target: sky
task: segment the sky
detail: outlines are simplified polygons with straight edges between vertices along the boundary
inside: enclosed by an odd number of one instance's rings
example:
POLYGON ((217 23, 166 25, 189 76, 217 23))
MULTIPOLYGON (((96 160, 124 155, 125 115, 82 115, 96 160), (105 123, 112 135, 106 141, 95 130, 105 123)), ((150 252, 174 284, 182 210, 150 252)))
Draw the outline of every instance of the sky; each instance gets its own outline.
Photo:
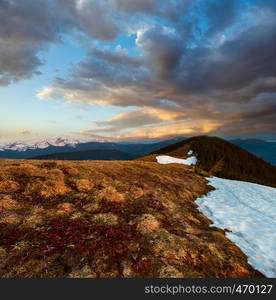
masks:
POLYGON ((80 139, 110 138, 121 141, 170 138, 177 136, 212 135, 230 137, 276 139, 276 0, 37 0, 0 0, 0 143, 38 139, 47 139, 64 136, 80 139))

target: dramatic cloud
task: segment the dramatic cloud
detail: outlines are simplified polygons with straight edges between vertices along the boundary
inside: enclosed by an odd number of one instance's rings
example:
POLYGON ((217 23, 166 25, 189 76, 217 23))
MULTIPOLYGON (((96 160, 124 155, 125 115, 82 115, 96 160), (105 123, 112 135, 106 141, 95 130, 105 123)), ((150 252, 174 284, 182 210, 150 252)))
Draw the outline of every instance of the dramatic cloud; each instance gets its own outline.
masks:
POLYGON ((61 7, 67 14, 72 26, 94 38, 107 41, 111 40, 115 38, 119 32, 119 22, 115 18, 108 1, 74 0, 61 0, 55 2, 60 2, 61 7))
POLYGON ((22 0, 18 1, 6 0, 0 0, 0 85, 7 85, 13 82, 24 79, 28 79, 39 73, 38 69, 43 63, 39 57, 39 53, 48 49, 50 44, 55 43, 61 43, 63 34, 74 34, 74 31, 78 31, 93 38, 103 40, 111 40, 115 38, 119 32, 119 23, 115 21, 112 13, 106 1, 66 0, 38 0, 34 1, 30 0, 22 0))
POLYGON ((181 120, 185 117, 185 113, 182 112, 163 110, 165 109, 145 108, 139 109, 123 112, 107 120, 103 121, 94 122, 93 125, 98 128, 96 130, 103 133, 105 132, 109 133, 124 130, 127 128, 134 128, 138 127, 142 125, 150 125, 158 123, 167 122, 177 120, 181 120))
POLYGON ((225 1, 217 0, 211 1, 203 1, 203 8, 205 11, 206 19, 208 23, 209 27, 207 33, 209 35, 214 35, 221 32, 229 27, 235 23, 239 13, 239 6, 241 5, 241 1, 237 0, 229 0, 225 1))
POLYGON ((151 13, 156 12, 158 8, 158 3, 164 1, 162 0, 138 0, 140 1, 135 0, 131 0, 127 1, 123 0, 113 0, 113 2, 118 9, 121 10, 125 11, 129 13, 134 13, 138 12, 151 13))
MULTIPOLYGON (((176 136, 191 135, 208 134, 212 132, 216 129, 220 127, 222 123, 218 121, 201 119, 196 121, 190 120, 177 122, 173 122, 166 124, 161 124, 150 126, 145 126, 130 130, 125 130, 122 132, 112 133, 111 137, 117 140, 138 140, 149 139, 168 138, 176 136)), ((75 134, 94 137, 97 130, 92 129, 90 130, 84 130, 79 132, 75 132, 75 134)), ((107 132, 99 130, 99 133, 107 133, 107 132)), ((104 135, 108 137, 108 135, 104 135)))
POLYGON ((88 41, 85 45, 88 56, 69 70, 69 75, 54 79, 51 85, 45 87, 36 95, 41 99, 56 99, 93 105, 124 107, 126 111, 104 121, 92 122, 91 127, 83 130, 80 134, 91 135, 115 136, 119 138, 142 138, 204 133, 230 135, 275 131, 276 59, 276 8, 275 1, 269 0, 256 1, 242 0, 221 1, 217 0, 158 0, 62 0, 36 1, 26 0, 16 1, 0 0, 0 84, 5 85, 18 80, 31 77, 37 74, 42 63, 38 55, 53 43, 58 43, 63 35, 73 35, 77 32, 82 34, 88 41), (129 39, 132 34, 136 35, 135 44, 129 39), (129 42, 131 46, 124 46, 129 42))
POLYGON ((165 18, 171 21, 176 21, 180 19, 182 15, 186 12, 193 2, 197 2, 194 0, 146 0, 110 0, 118 11, 124 12, 132 16, 136 14, 142 14, 155 16, 165 18))
POLYGON ((41 61, 37 56, 38 51, 45 47, 48 42, 57 40, 59 33, 56 26, 57 17, 55 14, 56 11, 54 2, 48 1, 48 3, 45 1, 16 1, 0 0, 0 18, 1 22, 0 31, 0 85, 7 85, 13 81, 32 77, 37 72, 37 68, 43 63, 41 61), (50 16, 46 16, 49 12, 50 16))
POLYGON ((137 46, 140 48, 147 60, 147 62, 151 67, 151 72, 158 78, 166 80, 172 78, 176 76, 175 72, 176 72, 182 56, 184 55, 185 49, 185 42, 172 28, 162 27, 156 27, 148 30, 138 35, 137 40, 137 46))

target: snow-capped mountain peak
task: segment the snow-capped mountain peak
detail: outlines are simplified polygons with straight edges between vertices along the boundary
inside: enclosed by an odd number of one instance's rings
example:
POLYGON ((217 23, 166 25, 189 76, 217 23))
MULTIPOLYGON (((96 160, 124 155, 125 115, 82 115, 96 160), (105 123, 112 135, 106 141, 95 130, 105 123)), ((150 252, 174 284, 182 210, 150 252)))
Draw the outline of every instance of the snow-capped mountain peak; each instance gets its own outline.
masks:
MULTIPOLYGON (((77 144, 92 142, 91 140, 84 140, 72 139, 65 137, 58 137, 60 138, 45 140, 34 141, 24 142, 20 142, 22 141, 5 144, 0 145, 0 151, 4 151, 8 150, 15 151, 23 152, 24 151, 38 149, 44 149, 50 147, 50 146, 59 147, 67 146, 72 147, 76 147, 77 144)), ((94 140, 92 141, 97 142, 101 142, 103 141, 94 140)))

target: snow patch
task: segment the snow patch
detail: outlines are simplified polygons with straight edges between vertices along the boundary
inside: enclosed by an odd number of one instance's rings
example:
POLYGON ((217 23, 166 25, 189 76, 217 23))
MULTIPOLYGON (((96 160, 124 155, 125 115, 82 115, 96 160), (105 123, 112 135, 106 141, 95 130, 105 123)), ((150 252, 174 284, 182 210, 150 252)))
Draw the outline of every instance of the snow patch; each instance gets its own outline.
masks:
POLYGON ((226 236, 240 248, 248 257, 248 261, 253 267, 261 272, 268 277, 276 277, 276 188, 269 187, 251 183, 218 178, 217 177, 207 178, 209 182, 217 190, 212 191, 205 196, 196 200, 196 202, 199 206, 199 210, 207 217, 215 223, 210 226, 215 226, 223 229, 227 229, 231 231, 226 233, 226 236))
POLYGON ((192 155, 193 154, 193 150, 189 150, 187 154, 188 155, 192 155))
POLYGON ((176 158, 169 156, 157 156, 156 158, 158 163, 161 164, 168 164, 175 163, 187 165, 195 165, 197 162, 197 158, 193 156, 186 159, 182 159, 176 158))

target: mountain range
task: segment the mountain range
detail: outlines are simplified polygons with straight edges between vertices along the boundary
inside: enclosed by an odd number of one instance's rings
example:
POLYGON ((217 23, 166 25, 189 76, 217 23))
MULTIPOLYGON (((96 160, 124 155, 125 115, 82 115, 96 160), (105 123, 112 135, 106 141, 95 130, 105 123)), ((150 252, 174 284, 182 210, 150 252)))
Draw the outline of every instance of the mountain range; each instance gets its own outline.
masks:
POLYGON ((51 147, 55 149, 74 149, 70 152, 49 154, 33 160, 0 159, 0 278, 108 278, 112 277, 151 278, 193 278, 197 277, 226 278, 275 277, 275 225, 276 167, 235 145, 218 137, 199 136, 183 140, 164 141, 154 144, 120 144, 108 142, 94 142, 93 146, 107 145, 109 149, 75 151, 80 148, 90 147, 91 143, 47 147, 43 149, 30 149, 16 152, 23 154, 32 151, 44 151, 51 147), (135 159, 126 149, 148 154, 135 159))
POLYGON ((54 154, 42 155, 35 157, 35 159, 48 160, 132 160, 136 157, 135 156, 129 153, 121 151, 114 149, 102 149, 98 150, 76 151, 75 152, 55 153, 54 154))
MULTIPOLYGON (((21 159, 27 159, 31 158, 40 159, 58 159, 79 160, 90 159, 101 160, 103 156, 105 160, 114 160, 112 159, 127 160, 137 158, 143 156, 167 146, 187 139, 186 137, 177 137, 172 139, 157 141, 159 142, 134 142, 130 143, 116 142, 108 140, 95 140, 91 141, 72 139, 65 137, 59 137, 61 138, 47 140, 26 142, 17 142, 1 145, 0 146, 0 158, 21 159), (93 151, 89 157, 87 151, 93 151), (107 150, 104 155, 101 153, 103 150, 107 150), (75 154, 68 154, 66 153, 74 153, 75 154)), ((232 139, 230 142, 266 161, 276 166, 276 141, 267 141, 259 139, 232 139)))
POLYGON ((269 162, 274 165, 276 165, 276 141, 266 141, 259 139, 235 139, 230 142, 246 150, 263 159, 269 162))
MULTIPOLYGON (((102 155, 100 152, 104 150, 110 150, 108 153, 112 156, 116 155, 115 153, 121 152, 121 157, 123 160, 136 158, 147 154, 151 152, 184 139, 183 137, 179 137, 154 143, 116 143, 108 140, 92 141, 85 141, 73 140, 65 138, 59 138, 55 140, 46 140, 42 141, 25 143, 19 142, 12 143, 0 146, 0 158, 21 159, 28 159, 32 158, 45 159, 66 159, 61 156, 71 157, 67 159, 83 160, 83 155, 88 155, 81 152, 94 151, 93 154, 94 159, 100 160, 102 155), (54 158, 59 153, 63 153, 58 158, 54 158), (68 155, 65 153, 71 153, 74 152, 75 154, 68 155), (97 156, 96 151, 98 151, 98 158, 97 156), (113 150, 114 154, 110 151, 113 150), (51 155, 55 156, 51 157, 51 155)), ((104 158, 110 160, 106 155, 104 158)))
POLYGON ((197 161, 196 166, 196 171, 206 176, 217 176, 223 178, 235 180, 246 181, 276 187, 276 167, 251 153, 229 142, 217 137, 197 136, 168 146, 156 151, 152 152, 149 158, 155 159, 157 155, 169 155, 176 158, 187 158, 190 153, 194 153, 197 161))

